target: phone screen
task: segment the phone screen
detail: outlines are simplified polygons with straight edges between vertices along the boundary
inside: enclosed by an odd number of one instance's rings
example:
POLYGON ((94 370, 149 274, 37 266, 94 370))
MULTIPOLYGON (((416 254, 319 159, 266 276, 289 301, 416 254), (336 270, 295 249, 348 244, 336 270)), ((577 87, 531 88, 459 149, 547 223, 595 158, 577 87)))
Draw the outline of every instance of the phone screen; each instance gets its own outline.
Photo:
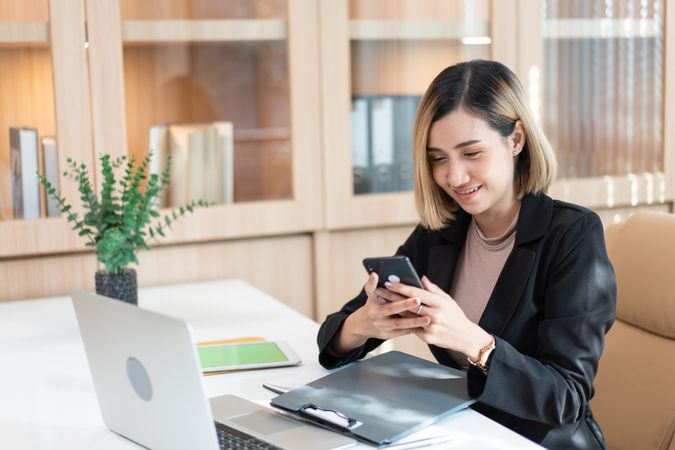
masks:
POLYGON ((198 353, 201 365, 203 369, 207 369, 215 367, 238 366, 251 364, 272 363, 289 361, 288 359, 279 347, 275 342, 256 342, 252 343, 217 345, 198 347, 198 353))

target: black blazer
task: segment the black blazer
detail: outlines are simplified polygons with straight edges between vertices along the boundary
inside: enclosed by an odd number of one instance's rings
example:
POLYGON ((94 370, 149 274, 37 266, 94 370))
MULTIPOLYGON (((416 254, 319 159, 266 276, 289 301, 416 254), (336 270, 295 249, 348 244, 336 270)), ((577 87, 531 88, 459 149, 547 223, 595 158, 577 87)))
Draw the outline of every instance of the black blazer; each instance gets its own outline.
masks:
MULTIPOLYGON (((479 323, 481 327, 496 337, 496 348, 492 355, 488 376, 471 366, 467 373, 469 394, 477 400, 474 409, 541 445, 550 448, 605 448, 604 438, 590 410, 589 401, 594 394, 593 382, 603 348, 605 335, 614 321, 616 302, 616 285, 614 273, 606 252, 602 223, 596 214, 582 207, 554 200, 545 195, 527 195, 523 199, 517 225, 514 247, 505 264, 479 323)), ((459 210, 455 220, 442 230, 430 231, 418 226, 397 252, 410 258, 417 271, 448 293, 471 217, 459 210)), ((337 357, 327 348, 347 316, 364 304, 367 295, 363 291, 339 311, 327 317, 318 334, 319 360, 325 368, 333 368, 362 357, 382 343, 381 339, 371 339, 362 347, 343 357, 337 357)), ((441 364, 457 367, 445 350, 430 344, 431 351, 441 364)))

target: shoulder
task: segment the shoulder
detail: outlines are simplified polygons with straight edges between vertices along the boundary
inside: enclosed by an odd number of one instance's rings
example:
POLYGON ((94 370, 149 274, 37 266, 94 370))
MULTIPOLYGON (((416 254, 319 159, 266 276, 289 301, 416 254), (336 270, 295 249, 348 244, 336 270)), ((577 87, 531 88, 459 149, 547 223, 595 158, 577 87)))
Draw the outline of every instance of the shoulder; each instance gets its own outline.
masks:
POLYGON ((592 229, 598 229, 602 230, 602 223, 599 217, 596 213, 589 209, 579 205, 558 200, 552 200, 551 230, 566 233, 579 233, 583 234, 592 229))
POLYGON ((599 217, 592 211, 582 206, 554 199, 544 194, 528 194, 523 198, 517 227, 516 244, 525 244, 536 245, 543 242, 549 242, 564 234, 571 232, 576 233, 582 230, 602 227, 599 217))

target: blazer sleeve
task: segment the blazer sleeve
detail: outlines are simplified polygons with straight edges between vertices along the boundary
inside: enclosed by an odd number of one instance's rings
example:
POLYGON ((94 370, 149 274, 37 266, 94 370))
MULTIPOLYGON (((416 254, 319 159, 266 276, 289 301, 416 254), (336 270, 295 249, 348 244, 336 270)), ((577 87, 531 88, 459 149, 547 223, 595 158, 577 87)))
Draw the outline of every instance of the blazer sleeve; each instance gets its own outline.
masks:
MULTIPOLYGON (((347 303, 338 311, 327 316, 325 320, 320 327, 317 338, 319 350, 319 363, 325 368, 330 369, 341 366, 364 357, 368 353, 378 347, 384 340, 374 338, 368 339, 364 345, 345 355, 338 355, 333 352, 330 346, 333 340, 340 332, 347 317, 365 304, 367 296, 363 288, 358 296, 354 298, 347 303)), ((411 234, 403 245, 398 248, 396 255, 405 255, 412 259, 412 251, 414 247, 418 231, 420 227, 418 226, 411 234)))
POLYGON ((616 285, 614 273, 606 252, 602 224, 595 213, 586 213, 564 232, 552 257, 545 280, 543 317, 536 329, 537 349, 535 355, 529 356, 521 353, 506 341, 498 338, 487 376, 472 367, 468 374, 469 394, 481 403, 527 420, 556 425, 573 422, 582 417, 593 394, 593 382, 603 348, 605 335, 614 321, 616 304, 616 285))

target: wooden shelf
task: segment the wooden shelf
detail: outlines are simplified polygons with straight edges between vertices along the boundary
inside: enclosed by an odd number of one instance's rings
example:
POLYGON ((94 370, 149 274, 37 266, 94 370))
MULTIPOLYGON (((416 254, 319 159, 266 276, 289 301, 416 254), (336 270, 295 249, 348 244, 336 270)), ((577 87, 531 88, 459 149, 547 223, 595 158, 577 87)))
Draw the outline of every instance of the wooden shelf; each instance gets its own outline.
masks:
POLYGON ((286 21, 278 19, 272 20, 156 20, 122 21, 122 38, 125 43, 160 43, 183 42, 217 42, 230 41, 234 42, 251 41, 272 41, 285 40, 287 36, 286 21))
POLYGON ((274 128, 253 128, 235 129, 234 136, 235 141, 258 141, 281 140, 286 140, 290 139, 290 130, 286 127, 276 127, 274 128))
POLYGON ((459 39, 471 37, 482 37, 489 36, 489 21, 424 20, 414 21, 384 20, 349 20, 349 35, 351 40, 434 40, 459 39))
POLYGON ((656 37, 659 33, 659 25, 658 21, 651 19, 550 19, 544 21, 543 30, 543 37, 546 39, 584 39, 597 38, 601 39, 620 38, 651 38, 656 37))
POLYGON ((49 27, 48 22, 42 21, 0 21, 0 45, 9 44, 49 44, 49 27))

